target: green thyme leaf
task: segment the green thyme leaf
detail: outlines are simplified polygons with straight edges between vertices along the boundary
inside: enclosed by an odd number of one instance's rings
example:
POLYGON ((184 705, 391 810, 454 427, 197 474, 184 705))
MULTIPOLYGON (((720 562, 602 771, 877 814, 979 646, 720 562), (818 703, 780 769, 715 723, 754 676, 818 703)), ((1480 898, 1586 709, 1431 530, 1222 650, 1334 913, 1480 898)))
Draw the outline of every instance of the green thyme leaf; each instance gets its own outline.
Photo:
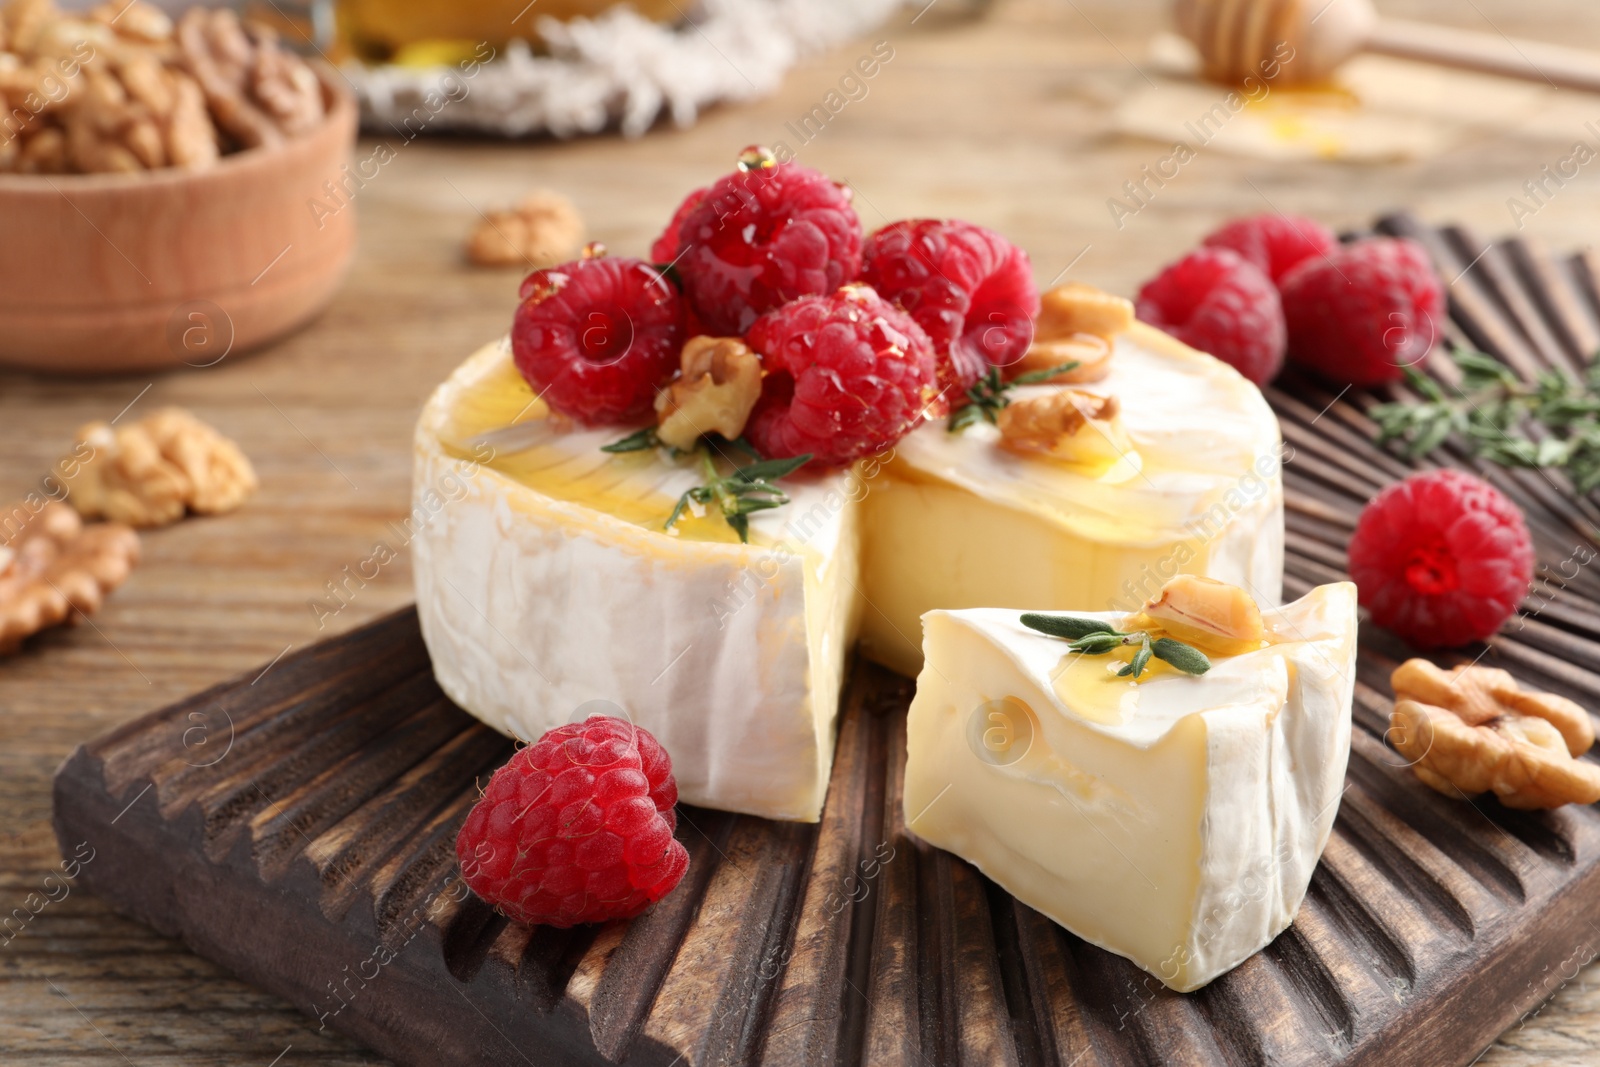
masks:
POLYGON ((1429 454, 1442 444, 1454 428, 1452 420, 1448 416, 1420 425, 1406 451, 1414 458, 1429 454))
POLYGON ((1148 633, 1144 633, 1142 643, 1130 662, 1118 671, 1118 676, 1127 677, 1138 679, 1146 669, 1153 653, 1153 647, 1148 633))
POLYGON ((1212 667, 1209 659, 1196 648, 1168 637, 1163 637, 1154 641, 1150 648, 1154 656, 1191 675, 1200 675, 1205 673, 1212 667))
POLYGON ((1110 624, 1100 620, 1071 616, 1052 615, 1033 613, 1024 613, 1020 618, 1022 625, 1050 636, 1075 640, 1094 634, 1120 634, 1110 624))
POLYGON ((728 442, 736 449, 755 459, 761 459, 761 454, 742 434, 728 442))
POLYGON ((763 460, 747 465, 736 470, 729 476, 729 480, 751 484, 783 478, 799 469, 813 458, 813 454, 807 453, 797 457, 763 460))
POLYGON ((1091 655, 1099 655, 1108 653, 1130 642, 1129 635, 1113 632, 1111 633, 1092 633, 1069 643, 1068 647, 1073 651, 1091 655))
POLYGON ((1547 438, 1537 443, 1535 458, 1535 466, 1564 466, 1571 456, 1572 443, 1554 438, 1547 438))
POLYGON ((669 530, 673 527, 687 507, 696 490, 691 489, 681 495, 672 511, 663 528, 669 530))
POLYGON ((1080 361, 1074 360, 1048 369, 1029 372, 1019 375, 1012 380, 1011 386, 1046 383, 1058 375, 1064 374, 1076 369, 1081 365, 1080 361))
POLYGON ((986 406, 975 403, 970 403, 953 413, 947 426, 948 432, 955 432, 961 430, 974 423, 981 421, 995 422, 996 418, 992 411, 986 406))
POLYGON ((789 497, 773 482, 793 473, 813 458, 809 453, 797 457, 757 461, 736 469, 726 476, 720 474, 710 451, 702 444, 695 449, 706 482, 686 491, 678 500, 662 529, 671 530, 691 502, 704 505, 715 504, 721 511, 727 524, 738 533, 742 543, 749 543, 749 513, 777 508, 789 502, 789 497))
POLYGON ((1005 395, 1006 387, 998 367, 990 366, 983 376, 965 391, 966 402, 952 413, 946 428, 952 433, 981 419, 996 424, 999 411, 1010 402, 1005 395))
POLYGON ((1009 382, 1003 381, 999 367, 991 365, 982 377, 965 391, 965 403, 953 411, 947 424, 948 432, 956 432, 981 420, 994 424, 998 422, 998 413, 1011 403, 1009 392, 1017 386, 1041 383, 1079 367, 1080 361, 1070 361, 1051 368, 1022 374, 1009 382))
POLYGON ((650 426, 639 430, 621 439, 602 446, 600 450, 609 453, 624 453, 657 448, 663 445, 657 434, 656 427, 650 426))

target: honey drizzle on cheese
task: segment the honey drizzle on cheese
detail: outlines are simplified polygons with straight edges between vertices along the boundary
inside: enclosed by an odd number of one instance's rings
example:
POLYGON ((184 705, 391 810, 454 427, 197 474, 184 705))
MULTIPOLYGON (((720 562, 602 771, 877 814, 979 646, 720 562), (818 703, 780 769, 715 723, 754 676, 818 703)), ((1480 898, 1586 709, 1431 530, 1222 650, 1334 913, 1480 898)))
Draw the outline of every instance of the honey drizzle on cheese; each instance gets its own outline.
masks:
MULTIPOLYGON (((494 450, 484 465, 547 496, 587 507, 641 527, 661 531, 678 495, 660 487, 676 469, 662 453, 651 451, 612 454, 600 451, 600 445, 627 435, 627 428, 608 428, 602 431, 571 430, 555 425, 558 419, 534 392, 509 359, 473 383, 451 414, 450 424, 442 436, 447 451, 463 459, 472 459, 480 441, 494 450), (574 442, 561 440, 565 433, 580 433, 593 448, 574 448, 574 442), (517 441, 506 428, 528 426, 528 435, 517 441), (538 425, 548 426, 548 434, 539 433, 538 425)), ((686 511, 671 535, 692 541, 738 543, 738 535, 713 509, 699 516, 686 511)))

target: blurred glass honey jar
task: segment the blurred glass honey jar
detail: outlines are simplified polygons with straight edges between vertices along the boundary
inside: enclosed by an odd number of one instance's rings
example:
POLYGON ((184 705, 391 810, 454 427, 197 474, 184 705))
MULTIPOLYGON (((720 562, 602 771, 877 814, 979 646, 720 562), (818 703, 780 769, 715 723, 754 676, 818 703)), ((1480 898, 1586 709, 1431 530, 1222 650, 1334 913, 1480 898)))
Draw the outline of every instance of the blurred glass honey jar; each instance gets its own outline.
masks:
MULTIPOLYGON (((508 40, 520 38, 539 46, 538 23, 547 17, 559 20, 597 16, 618 5, 619 0, 382 0, 326 0, 331 7, 331 20, 325 7, 313 17, 320 28, 332 23, 338 51, 366 61, 414 66, 449 64, 481 54, 484 43, 500 51, 508 40)), ((671 22, 682 16, 675 0, 625 0, 635 12, 655 22, 671 22)))

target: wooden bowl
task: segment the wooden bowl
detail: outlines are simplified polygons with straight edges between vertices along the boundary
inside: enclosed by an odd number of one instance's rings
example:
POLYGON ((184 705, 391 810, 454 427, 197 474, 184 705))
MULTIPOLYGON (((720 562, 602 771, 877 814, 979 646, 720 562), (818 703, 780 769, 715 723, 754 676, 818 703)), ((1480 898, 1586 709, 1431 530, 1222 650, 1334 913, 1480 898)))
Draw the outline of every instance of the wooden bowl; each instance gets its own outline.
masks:
POLYGON ((330 113, 321 128, 280 148, 239 151, 204 171, 165 169, 137 175, 0 175, 0 364, 67 375, 210 366, 226 356, 264 344, 306 323, 330 301, 351 261, 355 244, 354 199, 341 189, 359 190, 360 170, 350 166, 358 116, 353 98, 323 75, 330 113))

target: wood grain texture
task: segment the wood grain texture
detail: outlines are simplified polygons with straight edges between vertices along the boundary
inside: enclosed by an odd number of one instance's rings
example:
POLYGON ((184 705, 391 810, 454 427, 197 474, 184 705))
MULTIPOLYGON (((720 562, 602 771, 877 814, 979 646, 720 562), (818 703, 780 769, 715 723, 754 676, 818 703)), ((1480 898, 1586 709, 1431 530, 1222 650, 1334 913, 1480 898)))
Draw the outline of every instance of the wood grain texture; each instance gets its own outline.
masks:
MULTIPOLYGON (((707 113, 691 130, 663 129, 636 143, 608 137, 566 143, 364 138, 357 159, 388 142, 397 155, 357 198, 359 253, 345 287, 313 327, 258 355, 183 374, 75 383, 0 371, 0 496, 12 499, 35 487, 82 423, 164 403, 185 404, 237 437, 262 474, 263 490, 239 512, 146 535, 144 563, 89 626, 43 636, 0 667, 0 912, 23 906, 61 860, 49 828, 50 776, 74 745, 141 714, 399 607, 411 598, 405 550, 321 628, 308 605, 391 532, 409 506, 409 432, 423 397, 469 352, 504 330, 518 275, 467 270, 458 245, 483 210, 544 184, 573 196, 596 237, 621 253, 640 254, 684 192, 725 170, 737 146, 787 137, 784 126, 816 105, 868 46, 845 46, 800 65, 772 97, 707 113)), ((1484 113, 1476 137, 1435 160, 1396 166, 1268 165, 1208 151, 1121 230, 1110 222, 1105 202, 1167 147, 1108 133, 1110 108, 1140 85, 1147 38, 1162 22, 1161 2, 1000 0, 980 18, 954 0, 941 0, 919 17, 916 5, 883 31, 896 58, 799 156, 853 183, 868 227, 905 215, 959 215, 1002 230, 1029 251, 1042 284, 1075 262, 1069 274, 1126 294, 1227 216, 1278 208, 1354 227, 1399 204, 1494 235, 1513 227, 1506 201, 1588 132, 1542 127, 1516 112, 1484 113)), ((290 1007, 76 890, 39 911, 0 954, 0 1058, 34 1067, 137 1064, 177 1067, 273 1063, 352 1067, 384 1061, 290 1007)), ((1495 1067, 1590 1064, 1600 1052, 1600 964, 1571 977, 1551 971, 1552 1000, 1507 1032, 1481 1063, 1495 1067)), ((1394 878, 1450 892, 1415 891, 1429 921, 1463 926, 1480 920, 1510 892, 1490 852, 1447 856, 1424 849, 1427 827, 1372 817, 1386 832, 1412 842, 1394 878)), ((1384 13, 1600 48, 1600 29, 1586 0, 1389 1, 1384 13)), ((1525 221, 1524 235, 1559 250, 1596 246, 1600 233, 1587 171, 1525 221)), ((634 990, 604 975, 605 939, 587 948, 568 985, 607 1012, 615 1035, 642 1019, 634 990)), ((1087 1016, 1034 1012, 1041 1046, 1069 1061, 1108 1036, 1087 1016)), ((1297 491, 1289 524, 1336 546, 1352 515, 1297 491)), ((1592 587, 1547 606, 1536 623, 1564 631, 1593 624, 1592 587)), ((1568 273, 1593 340, 1599 258, 1586 251, 1568 273)), ((1327 462, 1374 486, 1403 468, 1333 447, 1327 462)), ((1024 964, 1068 985, 1085 981, 1070 953, 1047 945, 1024 964)), ((1341 556, 1334 548, 1296 560, 1301 582, 1337 572, 1341 556)), ((1335 408, 1315 426, 1364 439, 1360 413, 1335 408)), ((910 922, 898 897, 883 906, 877 929, 910 922)), ((388 892, 385 915, 404 915, 405 886, 388 892)), ((62 233, 61 241, 99 240, 88 230, 62 233)), ((897 859, 878 881, 911 874, 897 859)), ((1497 649, 1515 669, 1526 649, 1497 649)), ((187 735, 199 749, 217 736, 202 730, 187 735)), ((1381 954, 1384 980, 1405 972, 1381 954)), ((515 947, 498 942, 484 970, 515 947)))

